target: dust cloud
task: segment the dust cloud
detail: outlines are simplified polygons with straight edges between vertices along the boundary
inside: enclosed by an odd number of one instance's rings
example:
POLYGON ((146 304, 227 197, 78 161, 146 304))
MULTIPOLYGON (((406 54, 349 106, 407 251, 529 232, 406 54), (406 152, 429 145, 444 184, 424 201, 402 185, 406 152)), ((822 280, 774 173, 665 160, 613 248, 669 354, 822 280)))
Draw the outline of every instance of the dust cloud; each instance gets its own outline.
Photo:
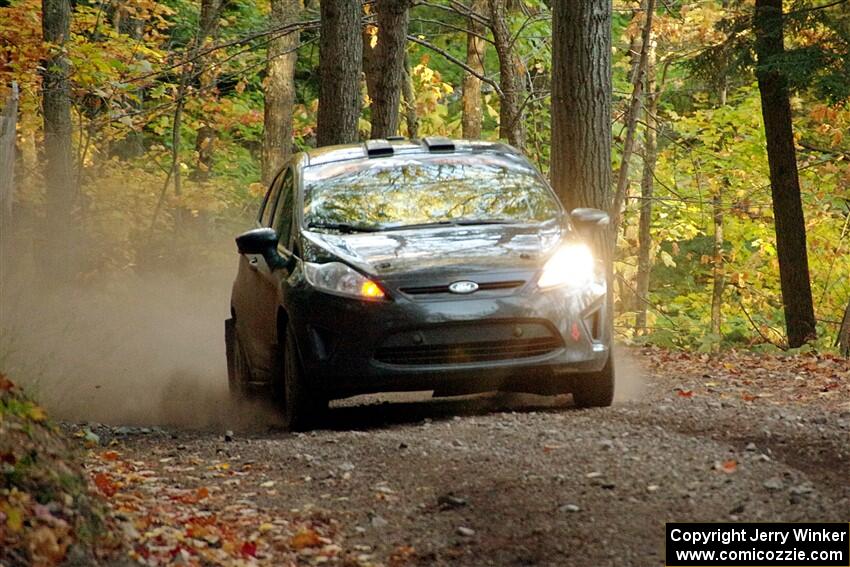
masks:
MULTIPOLYGON (((223 323, 228 316, 229 294, 236 267, 235 257, 223 245, 219 261, 164 271, 152 271, 143 275, 130 271, 120 276, 96 277, 60 286, 43 284, 50 275, 35 269, 20 270, 29 276, 16 273, 7 249, 0 267, 0 369, 34 394, 54 418, 71 421, 144 426, 174 426, 193 429, 254 429, 272 426, 279 420, 272 406, 257 403, 236 405, 230 400, 227 389, 223 323)), ((617 386, 614 402, 626 402, 640 398, 645 379, 625 348, 616 349, 617 386)))
POLYGON ((39 285, 39 278, 4 277, 0 317, 0 365, 11 378, 27 388, 58 419, 132 425, 167 425, 193 428, 250 426, 265 418, 266 408, 234 406, 228 398, 222 322, 227 318, 233 269, 224 268, 142 276, 133 274, 56 287, 39 285))
POLYGON ((643 369, 631 353, 624 347, 616 348, 614 349, 616 378, 614 404, 627 402, 638 401, 642 398, 647 380, 643 369))

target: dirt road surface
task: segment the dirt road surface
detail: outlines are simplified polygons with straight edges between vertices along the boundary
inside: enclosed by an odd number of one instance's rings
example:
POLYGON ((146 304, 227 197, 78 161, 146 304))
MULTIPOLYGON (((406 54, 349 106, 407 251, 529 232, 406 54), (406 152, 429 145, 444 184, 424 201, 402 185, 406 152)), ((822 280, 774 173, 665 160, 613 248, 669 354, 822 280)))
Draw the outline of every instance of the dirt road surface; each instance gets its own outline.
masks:
POLYGON ((815 361, 812 373, 776 364, 773 370, 740 369, 727 361, 700 368, 699 361, 677 360, 666 366, 646 352, 637 356, 645 374, 641 395, 608 409, 576 410, 568 398, 491 395, 459 399, 408 398, 390 404, 372 400, 333 409, 326 430, 294 435, 261 425, 233 431, 90 426, 100 442, 89 454, 89 467, 136 547, 132 556, 150 563, 245 564, 590 566, 663 565, 665 521, 849 521, 850 512, 850 371, 838 360, 815 361))

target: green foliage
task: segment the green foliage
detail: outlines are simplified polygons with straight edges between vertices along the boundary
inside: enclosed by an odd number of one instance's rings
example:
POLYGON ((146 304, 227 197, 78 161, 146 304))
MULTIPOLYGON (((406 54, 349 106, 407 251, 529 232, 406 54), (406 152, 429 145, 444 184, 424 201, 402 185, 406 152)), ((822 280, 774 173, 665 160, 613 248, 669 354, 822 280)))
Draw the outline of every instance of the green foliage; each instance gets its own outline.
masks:
MULTIPOLYGON (((254 210, 263 189, 259 183, 263 125, 263 87, 269 8, 267 1, 232 0, 224 4, 217 41, 224 46, 209 53, 204 61, 214 67, 218 87, 203 92, 198 69, 184 63, 198 31, 199 3, 194 0, 130 0, 116 5, 88 0, 75 3, 67 52, 71 64, 74 140, 82 197, 80 206, 90 247, 86 274, 132 270, 143 271, 174 259, 173 240, 181 226, 199 228, 200 238, 185 240, 181 253, 210 254, 211 240, 228 239, 254 210), (205 125, 216 131, 209 178, 200 181, 196 132, 205 125), (172 148, 174 117, 183 75, 187 73, 179 148, 172 148), (164 188, 174 149, 182 180, 180 193, 164 188), (138 31, 126 24, 128 18, 141 23, 138 31)), ((759 347, 782 342, 783 317, 760 100, 753 76, 752 0, 721 1, 661 3, 655 13, 659 89, 658 157, 652 223, 652 269, 648 336, 633 337, 635 301, 632 291, 637 265, 638 199, 628 199, 618 251, 618 328, 628 340, 704 350, 730 345, 759 347), (713 225, 715 198, 723 215, 724 288, 721 333, 710 334, 710 302, 714 282, 713 225)), ((839 5, 819 10, 814 0, 786 1, 787 54, 772 63, 788 74, 795 93, 793 106, 813 284, 821 337, 815 348, 826 348, 850 296, 850 174, 847 135, 850 128, 850 14, 839 5)), ((19 133, 23 186, 16 196, 20 209, 37 218, 44 210, 37 148, 43 143, 38 66, 50 47, 42 44, 39 0, 15 0, 0 12, 0 88, 16 79, 22 91, 19 133)), ((526 153, 545 172, 550 164, 551 1, 510 2, 509 23, 525 89, 526 153)), ((420 135, 461 135, 463 69, 429 47, 409 42, 408 49, 420 135)), ((293 145, 301 150, 314 146, 318 99, 318 30, 303 29, 297 62, 293 145)), ((618 155, 631 88, 629 47, 643 20, 635 0, 616 0, 614 22, 614 149, 618 155)), ((451 10, 451 2, 439 0, 413 8, 409 33, 464 62, 468 18, 451 10)), ((483 139, 498 137, 499 99, 492 86, 483 83, 483 139)), ((484 59, 485 75, 498 82, 499 60, 490 43, 484 59)), ((643 165, 639 146, 631 164, 631 197, 637 193, 643 165)), ((302 20, 316 19, 316 11, 304 11, 302 20)), ((368 106, 360 130, 368 132, 368 106)))
MULTIPOLYGON (((785 3, 783 23, 786 40, 786 52, 781 56, 760 64, 766 67, 778 69, 788 78, 792 88, 799 91, 810 91, 819 99, 835 103, 846 101, 850 95, 850 15, 844 3, 821 2, 816 0, 795 0, 785 3)), ((754 52, 755 35, 751 32, 753 8, 752 2, 739 0, 716 25, 726 38, 722 41, 705 46, 687 63, 702 79, 716 83, 716 77, 725 76, 734 80, 747 80, 758 64, 754 52)))

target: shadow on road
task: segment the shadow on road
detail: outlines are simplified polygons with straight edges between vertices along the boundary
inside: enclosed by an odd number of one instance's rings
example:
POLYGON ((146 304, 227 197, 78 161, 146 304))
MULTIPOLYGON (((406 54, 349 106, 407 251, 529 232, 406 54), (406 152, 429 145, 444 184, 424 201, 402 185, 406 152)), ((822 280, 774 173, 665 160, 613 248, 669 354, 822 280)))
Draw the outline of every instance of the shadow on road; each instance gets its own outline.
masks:
POLYGON ((438 421, 451 419, 457 416, 472 416, 503 412, 559 411, 572 407, 571 396, 539 396, 526 394, 492 393, 468 396, 445 398, 432 398, 429 393, 417 393, 377 396, 363 396, 333 403, 321 428, 336 430, 362 430, 414 423, 426 420, 438 421))

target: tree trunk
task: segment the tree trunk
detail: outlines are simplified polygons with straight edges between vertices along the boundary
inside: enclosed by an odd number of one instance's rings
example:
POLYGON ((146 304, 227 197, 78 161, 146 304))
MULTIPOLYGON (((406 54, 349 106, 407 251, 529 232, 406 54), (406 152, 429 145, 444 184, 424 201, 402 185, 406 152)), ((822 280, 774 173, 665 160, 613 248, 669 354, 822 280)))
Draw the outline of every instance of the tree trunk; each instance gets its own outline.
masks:
MULTIPOLYGON (((112 22, 116 31, 127 35, 135 41, 140 42, 143 37, 145 22, 130 11, 133 7, 122 4, 114 7, 112 22)), ((132 129, 126 133, 124 139, 111 142, 106 155, 114 154, 126 160, 141 157, 146 151, 144 144, 145 133, 140 129, 132 129)), ((135 90, 136 97, 126 102, 131 111, 141 113, 144 104, 145 88, 135 90)), ((139 60, 143 59, 143 55, 137 54, 135 59, 139 60)))
POLYGON ((850 357, 850 301, 845 310, 836 343, 839 348, 840 353, 845 357, 850 357))
POLYGON ((793 348, 801 346, 816 336, 815 321, 806 248, 806 232, 796 160, 790 103, 786 77, 776 65, 784 54, 782 0, 756 0, 754 23, 758 64, 756 72, 761 99, 767 146, 781 285, 789 347, 793 348))
MULTIPOLYGON (((722 312, 722 300, 725 283, 725 262, 723 254, 724 236, 723 228, 724 216, 722 205, 723 190, 719 188, 712 199, 714 232, 713 237, 713 268, 712 277, 713 281, 711 305, 711 333, 719 338, 721 334, 722 312)), ((719 341, 713 344, 715 348, 719 348, 719 341)))
MULTIPOLYGON (((362 69, 366 84, 369 102, 370 114, 374 105, 374 100, 377 95, 379 79, 380 65, 378 58, 378 29, 376 24, 363 25, 362 34, 362 48, 363 52, 362 61, 362 69)), ((368 4, 364 4, 364 15, 368 16, 373 13, 373 5, 368 4)))
POLYGON ((659 124, 656 119, 658 95, 656 88, 656 63, 655 40, 650 36, 646 62, 645 83, 646 101, 645 112, 644 157, 641 184, 641 198, 639 222, 639 233, 638 268, 636 280, 637 309, 636 322, 636 332, 644 335, 647 331, 647 311, 651 269, 651 224, 654 190, 654 179, 657 156, 657 139, 656 130, 659 124))
POLYGON ((321 146, 356 142, 359 138, 358 125, 361 107, 360 78, 362 61, 361 0, 335 0, 321 2, 320 79, 319 107, 317 121, 317 144, 321 146))
MULTIPOLYGON (((262 180, 265 185, 269 184, 277 172, 288 159, 292 151, 292 143, 293 129, 292 118, 295 95, 294 73, 297 61, 297 47, 300 41, 300 34, 296 31, 274 39, 269 44, 267 54, 267 74, 264 84, 264 116, 262 180)), ((299 0, 272 0, 270 19, 273 27, 280 27, 294 22, 297 17, 299 8, 299 0)))
MULTIPOLYGON (((169 181, 173 182, 174 192, 177 197, 182 196, 182 174, 180 156, 182 141, 182 120, 186 102, 193 80, 204 72, 204 57, 198 57, 201 47, 213 25, 217 25, 222 0, 202 0, 201 11, 197 35, 187 47, 185 53, 187 61, 183 66, 178 85, 175 107, 172 124, 172 130, 171 167, 161 192, 160 199, 155 210, 150 230, 154 228, 169 181)), ((174 232, 181 230, 187 217, 187 209, 179 203, 175 212, 174 232)), ((199 130, 196 146, 204 145, 200 139, 204 134, 199 130)))
POLYGON ((363 27, 363 76, 366 80, 366 92, 369 96, 369 106, 370 112, 374 101, 378 93, 378 74, 381 66, 378 60, 378 26, 368 25, 363 27))
POLYGON ((410 0, 377 0, 378 42, 376 47, 378 64, 376 91, 372 98, 371 127, 371 138, 385 138, 397 135, 399 126, 401 95, 403 85, 410 0))
MULTIPOLYGON (((568 211, 576 207, 592 207, 610 211, 612 199, 611 185, 612 175, 611 155, 612 35, 612 5, 610 0, 553 1, 552 123, 551 174, 553 187, 568 211)), ((597 255, 605 261, 608 285, 606 325, 610 328, 613 323, 613 258, 614 239, 611 231, 599 232, 593 243, 597 255)))
MULTIPOLYGON (((185 104, 185 99, 187 95, 187 80, 188 74, 184 73, 177 91, 177 100, 173 117, 172 129, 171 168, 170 172, 174 185, 174 190, 176 197, 182 195, 182 176, 180 164, 180 148, 182 141, 181 131, 182 125, 182 116, 185 104)), ((182 212, 178 210, 178 224, 182 212)))
MULTIPOLYGON (((196 149, 198 156, 197 166, 193 174, 194 179, 202 182, 208 180, 212 166, 216 133, 212 118, 212 113, 201 113, 201 125, 198 130, 196 138, 196 149)), ((196 42, 196 52, 200 52, 208 42, 217 40, 218 35, 220 14, 223 0, 202 0, 199 22, 198 35, 196 42)), ((213 102, 217 100, 217 79, 218 71, 213 62, 213 57, 210 53, 197 58, 193 65, 199 81, 200 95, 205 100, 213 102)))
MULTIPOLYGON (((723 294, 725 286, 725 259, 723 254, 724 236, 724 214, 722 206, 722 202, 724 191, 729 185, 728 177, 724 175, 715 195, 712 200, 713 210, 714 237, 713 242, 713 266, 712 281, 713 279, 711 306, 711 332, 718 340, 712 342, 712 350, 718 351, 720 347, 722 316, 723 294)), ((728 77, 724 74, 720 81, 719 103, 721 107, 726 105, 728 82, 728 77)), ((728 0, 723 0, 721 4, 725 11, 728 7, 728 0)))
MULTIPOLYGON (((476 76, 468 72, 464 75, 462 98, 463 107, 462 118, 462 136, 466 139, 480 139, 483 115, 482 111, 481 80, 476 76)), ((474 18, 468 18, 467 25, 472 33, 467 33, 467 50, 466 65, 482 76, 485 72, 484 61, 486 53, 486 41, 478 36, 483 36, 485 32, 484 27, 474 18)), ((473 0, 471 7, 474 13, 483 14, 487 12, 486 0, 473 0)))
POLYGON ((45 180, 46 184, 46 224, 50 232, 50 242, 47 246, 63 276, 70 276, 70 267, 66 255, 73 247, 72 211, 75 204, 77 189, 74 182, 73 165, 70 84, 68 79, 70 71, 69 61, 64 53, 64 46, 69 36, 71 6, 69 0, 42 0, 43 39, 54 46, 43 63, 42 103, 44 128, 44 148, 46 160, 45 180))
MULTIPOLYGON (((637 74, 640 67, 642 33, 631 33, 629 36, 628 58, 630 63, 630 71, 628 75, 628 82, 633 85, 637 78, 637 74)), ((642 5, 632 11, 632 21, 638 21, 642 9, 642 5)))
POLYGON ((507 139, 510 144, 520 150, 524 149, 526 135, 522 109, 523 105, 523 94, 521 70, 521 65, 514 51, 514 43, 507 19, 507 0, 489 0, 491 29, 493 34, 495 47, 500 63, 500 87, 502 92, 500 102, 500 117, 499 134, 500 138, 507 139))
POLYGON ((568 210, 578 207, 592 207, 610 211, 612 194, 611 189, 611 38, 612 10, 609 0, 589 0, 580 2, 553 2, 552 136, 551 178, 554 189, 568 210))
POLYGON ((413 139, 418 137, 418 130, 419 124, 416 106, 415 90, 409 61, 406 57, 404 72, 403 89, 402 93, 403 97, 403 102, 405 109, 405 115, 407 130, 407 137, 413 139))
POLYGON ((647 66, 647 62, 655 4, 654 0, 644 0, 641 5, 646 16, 642 30, 642 35, 640 55, 637 68, 633 78, 633 90, 628 111, 625 118, 626 124, 626 132, 618 177, 617 187, 612 208, 610 212, 613 220, 612 231, 616 234, 620 217, 620 213, 627 191, 630 162, 633 151, 638 118, 640 110, 644 79, 647 66))

